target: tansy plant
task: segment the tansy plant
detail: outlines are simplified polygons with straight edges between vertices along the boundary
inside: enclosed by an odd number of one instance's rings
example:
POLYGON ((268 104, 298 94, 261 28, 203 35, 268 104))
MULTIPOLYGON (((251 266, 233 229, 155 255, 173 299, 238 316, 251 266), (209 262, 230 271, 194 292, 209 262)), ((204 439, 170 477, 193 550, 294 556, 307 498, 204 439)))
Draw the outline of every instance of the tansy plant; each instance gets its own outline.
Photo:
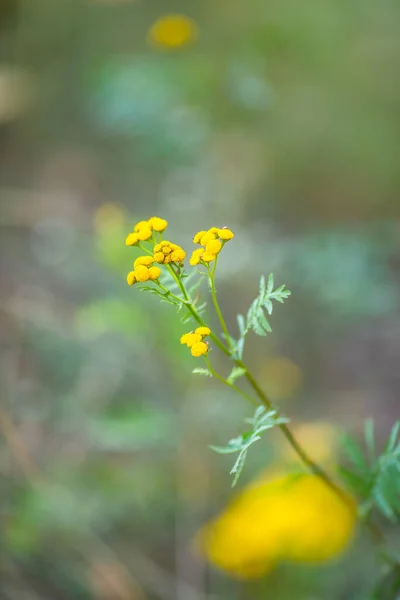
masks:
POLYGON ((188 270, 184 265, 187 253, 181 246, 164 238, 168 223, 160 217, 152 217, 147 220, 138 222, 126 238, 126 244, 139 251, 126 282, 142 291, 153 294, 176 308, 183 323, 192 323, 191 329, 181 336, 180 343, 186 346, 194 358, 204 362, 193 369, 193 373, 213 377, 255 406, 254 416, 246 421, 251 425, 246 432, 230 440, 225 447, 212 447, 218 453, 233 453, 237 455, 231 473, 235 485, 243 468, 248 450, 265 431, 277 426, 310 475, 341 503, 355 519, 356 515, 367 526, 393 573, 400 570, 399 558, 389 551, 376 521, 376 514, 394 523, 400 523, 400 444, 399 439, 400 422, 395 425, 381 454, 376 450, 372 426, 368 421, 366 428, 366 456, 351 438, 347 438, 343 447, 350 461, 339 469, 344 487, 321 466, 313 460, 294 436, 288 424, 289 419, 281 414, 258 383, 243 358, 244 346, 250 331, 263 337, 271 331, 269 320, 275 302, 282 303, 291 295, 284 285, 275 289, 273 275, 261 276, 258 293, 245 315, 237 315, 237 332, 235 336, 229 332, 217 297, 216 274, 219 256, 227 243, 234 243, 234 233, 227 227, 215 227, 196 233, 193 238, 194 247, 188 261, 188 270), (209 292, 221 332, 212 329, 205 312, 206 302, 200 297, 199 288, 205 277, 208 282, 209 292), (232 368, 227 376, 217 372, 211 358, 214 349, 219 350, 231 360, 232 368), (239 384, 246 380, 250 393, 239 384), (360 500, 356 512, 354 498, 360 500))

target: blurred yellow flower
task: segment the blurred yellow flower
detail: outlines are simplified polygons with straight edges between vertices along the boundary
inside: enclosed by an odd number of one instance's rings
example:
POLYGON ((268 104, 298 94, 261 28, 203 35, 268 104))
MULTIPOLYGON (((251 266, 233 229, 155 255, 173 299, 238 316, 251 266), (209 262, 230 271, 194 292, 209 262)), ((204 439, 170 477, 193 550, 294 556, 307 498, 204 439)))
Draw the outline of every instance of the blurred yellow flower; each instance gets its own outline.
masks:
POLYGON ((270 473, 264 475, 246 488, 226 509, 223 513, 199 532, 196 539, 198 547, 213 564, 239 578, 255 578, 267 573, 279 562, 288 560, 304 563, 318 563, 328 561, 344 551, 352 538, 356 522, 356 504, 348 497, 348 505, 316 476, 311 474, 294 475, 270 473))
POLYGON ((97 232, 101 233, 106 230, 115 229, 119 229, 124 225, 125 221, 125 216, 122 208, 115 204, 109 203, 105 203, 98 207, 94 214, 93 218, 93 222, 94 228, 97 232))
POLYGON ((174 14, 164 16, 158 19, 151 27, 148 34, 148 41, 153 44, 166 49, 176 49, 187 45, 197 39, 198 35, 198 30, 194 21, 188 17, 183 15, 174 14))
POLYGON ((301 389, 303 381, 303 375, 300 368, 292 361, 285 357, 276 356, 268 359, 262 364, 258 374, 258 378, 262 386, 275 401, 287 400, 295 395, 301 389))
MULTIPOLYGON (((339 433, 337 429, 331 424, 325 421, 315 421, 313 422, 292 424, 292 432, 299 443, 314 461, 318 463, 327 464, 334 463, 337 456, 338 449, 339 433)), ((282 440, 282 456, 286 462, 299 462, 299 457, 292 448, 286 441, 282 440)))

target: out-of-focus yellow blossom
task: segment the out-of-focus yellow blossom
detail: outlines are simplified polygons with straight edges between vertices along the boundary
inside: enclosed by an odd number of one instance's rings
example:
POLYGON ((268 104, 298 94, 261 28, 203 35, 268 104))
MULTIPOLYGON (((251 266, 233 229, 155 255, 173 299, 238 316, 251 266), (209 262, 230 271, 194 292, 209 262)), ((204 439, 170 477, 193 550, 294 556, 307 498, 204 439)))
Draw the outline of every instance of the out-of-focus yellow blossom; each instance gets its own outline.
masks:
POLYGON ((208 344, 202 341, 200 341, 196 343, 191 347, 191 352, 192 356, 197 357, 203 356, 203 355, 207 354, 208 350, 208 344))
POLYGON ((129 246, 133 246, 138 244, 139 240, 137 233, 129 233, 126 239, 126 245, 129 246))
POLYGON ((100 233, 110 230, 117 230, 123 227, 125 220, 124 210, 118 205, 110 203, 104 203, 96 211, 93 218, 93 222, 95 230, 100 233))
POLYGON ((328 561, 344 551, 352 538, 356 523, 356 505, 349 496, 346 503, 314 474, 271 474, 263 476, 247 487, 226 509, 222 514, 200 531, 196 539, 202 551, 213 564, 239 578, 251 578, 260 576, 273 568, 278 562, 289 560, 304 563, 318 563, 328 561))
POLYGON ((135 273, 133 272, 135 271, 132 271, 128 273, 127 278, 127 282, 130 286, 137 282, 135 273))
POLYGON ((160 18, 152 25, 149 31, 148 38, 149 42, 166 49, 176 49, 184 46, 196 40, 198 35, 198 31, 195 22, 186 16, 177 14, 177 15, 172 14, 160 18))
POLYGON ((185 334, 181 336, 180 341, 181 344, 185 344, 186 346, 190 348, 195 344, 201 341, 202 341, 202 335, 198 333, 192 332, 185 334))
POLYGON ((283 401, 291 398, 298 393, 301 388, 303 381, 303 375, 301 370, 298 365, 288 358, 283 356, 274 356, 268 358, 262 362, 259 370, 257 374, 258 379, 263 388, 267 390, 269 395, 277 401, 283 401))
POLYGON ((149 276, 150 280, 154 281, 158 279, 161 273, 161 269, 159 267, 155 266, 151 266, 149 269, 149 276))
POLYGON ((143 265, 139 265, 135 268, 134 273, 137 281, 140 282, 145 282, 149 280, 150 278, 149 268, 143 265))
POLYGON ((195 266, 199 264, 203 253, 205 252, 204 248, 201 248, 194 250, 190 259, 189 262, 191 266, 195 266))
POLYGON ((154 260, 155 259, 151 256, 139 256, 134 262, 134 268, 135 268, 140 265, 149 266, 153 264, 154 260))
POLYGON ((210 328, 209 328, 205 326, 200 326, 195 329, 195 333, 198 334, 199 334, 204 337, 208 336, 211 332, 210 328))
POLYGON ((162 232, 167 228, 168 224, 168 222, 164 219, 157 217, 153 216, 147 222, 150 228, 157 232, 162 232))

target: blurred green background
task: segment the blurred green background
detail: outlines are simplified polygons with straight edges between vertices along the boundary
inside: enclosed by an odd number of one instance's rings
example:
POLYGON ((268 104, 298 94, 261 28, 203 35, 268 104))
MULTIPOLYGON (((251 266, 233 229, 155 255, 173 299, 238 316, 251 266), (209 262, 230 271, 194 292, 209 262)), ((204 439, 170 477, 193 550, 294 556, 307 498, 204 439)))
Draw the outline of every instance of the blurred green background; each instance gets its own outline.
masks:
MULTIPOLYGON (((367 416, 375 419, 378 436, 383 440, 399 410, 400 321, 399 316, 400 252, 400 4, 391 0, 261 0, 164 2, 132 0, 0 0, 1 411, 0 416, 0 600, 218 600, 365 600, 379 570, 362 535, 342 559, 320 568, 283 566, 261 581, 237 582, 209 566, 192 549, 193 534, 231 498, 230 457, 215 456, 208 448, 238 434, 251 409, 212 380, 194 378, 190 373, 196 362, 178 342, 185 329, 171 309, 125 285, 135 252, 125 246, 125 237, 135 222, 155 214, 169 220, 169 238, 191 251, 191 236, 199 229, 227 225, 235 231, 235 240, 223 251, 217 280, 221 302, 230 327, 256 294, 259 274, 274 271, 277 284, 285 283, 294 295, 272 315, 273 333, 266 339, 249 338, 246 356, 269 395, 299 423, 322 419, 358 434, 367 416), (174 50, 149 43, 148 35, 154 21, 170 13, 182 13, 195 21, 199 36, 174 50)), ((240 487, 275 460, 281 446, 273 434, 251 453, 240 487)), ((214 357, 222 371, 224 360, 214 357)))

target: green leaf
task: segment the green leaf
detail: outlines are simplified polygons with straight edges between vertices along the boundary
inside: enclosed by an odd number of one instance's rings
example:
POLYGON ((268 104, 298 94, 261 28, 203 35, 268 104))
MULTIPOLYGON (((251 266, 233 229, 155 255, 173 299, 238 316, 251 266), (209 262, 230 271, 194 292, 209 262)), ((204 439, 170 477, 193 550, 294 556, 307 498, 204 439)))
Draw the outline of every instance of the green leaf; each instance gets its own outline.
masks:
MULTIPOLYGON (((397 440, 400 430, 400 420, 396 422, 391 431, 387 442, 384 451, 385 454, 394 452, 396 447, 397 440)), ((399 450, 400 448, 400 441, 399 443, 399 450)))
POLYGON ((371 465, 376 461, 375 436, 374 433, 374 421, 371 419, 367 419, 365 423, 365 429, 364 427, 365 434, 365 438, 371 465))
POLYGON ((228 383, 232 384, 236 381, 235 380, 242 376, 246 373, 246 369, 244 369, 240 367, 234 366, 230 374, 227 379, 228 383))
POLYGON ((267 293, 269 295, 270 295, 273 289, 274 283, 274 278, 273 273, 270 273, 268 280, 267 293))
POLYGON ((259 297, 262 298, 264 297, 266 290, 266 285, 265 278, 263 275, 260 277, 259 290, 259 297))
POLYGON ((213 376, 209 369, 207 368, 200 368, 198 367, 192 370, 193 375, 194 374, 198 374, 200 375, 212 377, 213 376))

